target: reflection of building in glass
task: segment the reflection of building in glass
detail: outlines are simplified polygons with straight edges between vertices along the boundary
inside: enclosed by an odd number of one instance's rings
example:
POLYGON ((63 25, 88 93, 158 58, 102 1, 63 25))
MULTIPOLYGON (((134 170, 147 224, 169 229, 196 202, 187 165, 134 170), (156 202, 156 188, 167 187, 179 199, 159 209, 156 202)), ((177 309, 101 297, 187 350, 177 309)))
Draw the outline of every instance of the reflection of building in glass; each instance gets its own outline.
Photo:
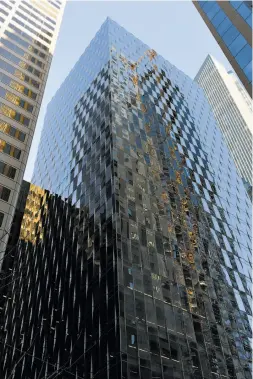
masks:
POLYGON ((228 153, 207 102, 200 87, 168 62, 108 18, 49 105, 37 158, 34 180, 39 186, 50 189, 43 198, 33 242, 20 240, 13 272, 17 279, 12 282, 5 311, 5 325, 1 332, 2 349, 0 355, 1 378, 7 379, 10 374, 15 379, 50 377, 95 379, 150 378, 250 378, 250 272, 249 201, 243 184, 228 153), (215 147, 223 150, 224 158, 220 164, 212 145, 214 135, 217 140, 215 147), (239 195, 240 205, 233 209, 239 195), (217 166, 225 171, 221 176, 217 166))
MULTIPOLYGON (((45 190, 41 189, 38 187, 31 184, 30 187, 26 202, 26 206, 25 208, 21 226, 20 231, 20 239, 34 243, 38 237, 39 238, 42 239, 43 237, 41 216, 40 214, 45 194, 45 190)), ((46 205, 43 208, 44 213, 46 213, 46 205)))
POLYGON ((252 186, 252 134, 253 130, 252 115, 252 100, 234 74, 230 72, 228 74, 224 67, 212 57, 208 55, 196 76, 195 80, 202 87, 211 107, 219 127, 220 127, 224 139, 234 160, 240 174, 244 179, 247 182, 252 186))
POLYGON ((17 0, 13 1, 0 1, 0 253, 0 266, 1 268, 2 255, 8 242, 9 234, 22 181, 38 115, 46 83, 64 8, 65 1, 51 0, 46 1, 32 0, 17 0))
POLYGON ((252 1, 192 1, 215 38, 243 84, 251 97, 252 95, 252 1))

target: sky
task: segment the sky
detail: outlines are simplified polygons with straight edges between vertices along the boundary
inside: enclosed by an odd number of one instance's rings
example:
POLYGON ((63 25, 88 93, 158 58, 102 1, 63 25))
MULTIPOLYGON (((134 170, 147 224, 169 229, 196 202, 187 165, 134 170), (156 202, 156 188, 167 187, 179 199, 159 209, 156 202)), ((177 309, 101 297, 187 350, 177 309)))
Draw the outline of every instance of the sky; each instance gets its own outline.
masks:
POLYGON ((193 79, 208 54, 212 55, 228 69, 231 67, 219 46, 191 1, 104 1, 85 1, 69 0, 66 5, 50 71, 32 144, 24 177, 26 181, 31 181, 36 156, 47 105, 57 90, 97 32, 102 24, 108 16, 134 35, 188 75, 193 79))

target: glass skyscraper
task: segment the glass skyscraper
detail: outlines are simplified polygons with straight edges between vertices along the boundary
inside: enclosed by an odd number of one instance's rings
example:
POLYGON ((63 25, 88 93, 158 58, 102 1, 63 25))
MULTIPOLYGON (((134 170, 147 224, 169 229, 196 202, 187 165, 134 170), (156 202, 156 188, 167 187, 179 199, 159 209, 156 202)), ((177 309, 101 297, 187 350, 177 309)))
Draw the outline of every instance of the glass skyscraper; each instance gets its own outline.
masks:
POLYGON ((192 1, 208 27, 217 41, 236 73, 251 97, 252 95, 252 1, 192 1))
POLYGON ((253 125, 252 120, 253 116, 252 109, 252 100, 237 77, 233 72, 227 72, 225 68, 214 58, 208 55, 201 67, 195 78, 198 83, 203 89, 225 141, 234 160, 239 172, 244 180, 248 184, 247 188, 252 187, 252 141, 253 125))
POLYGON ((55 0, 11 0, 0 1, 0 127, 0 269, 2 260, 2 255, 5 250, 8 239, 10 235, 10 230, 25 169, 42 100, 64 9, 65 1, 55 0))
POLYGON ((28 199, 16 253, 0 337, 1 348, 0 356, 1 378, 30 379, 52 378, 119 379, 178 379, 251 378, 251 252, 251 204, 203 92, 199 85, 112 20, 107 19, 51 101, 48 107, 28 199))

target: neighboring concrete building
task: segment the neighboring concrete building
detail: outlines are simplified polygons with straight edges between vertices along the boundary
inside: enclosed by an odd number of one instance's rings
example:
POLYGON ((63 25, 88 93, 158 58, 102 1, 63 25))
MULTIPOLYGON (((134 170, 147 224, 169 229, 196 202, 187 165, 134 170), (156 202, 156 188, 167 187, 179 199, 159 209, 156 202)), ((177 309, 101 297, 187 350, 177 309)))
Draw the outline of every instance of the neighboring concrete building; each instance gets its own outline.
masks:
POLYGON ((199 85, 112 20, 108 18, 49 103, 37 156, 33 180, 36 185, 31 186, 23 221, 3 317, 5 322, 0 332, 0 379, 78 378, 93 379, 165 379, 218 378, 251 379, 251 301, 251 204, 203 92, 199 85))
POLYGON ((10 229, 20 188, 22 181, 43 95, 61 22, 65 2, 57 0, 23 0, 0 1, 0 259, 5 249, 9 237, 10 229))
POLYGON ((252 186, 252 148, 253 126, 252 100, 243 87, 236 76, 231 72, 227 72, 225 68, 212 57, 208 55, 196 76, 195 81, 202 87, 210 105, 232 157, 242 178, 252 186))
POLYGON ((245 87, 250 96, 252 96, 252 1, 192 1, 220 46, 239 78, 245 87))

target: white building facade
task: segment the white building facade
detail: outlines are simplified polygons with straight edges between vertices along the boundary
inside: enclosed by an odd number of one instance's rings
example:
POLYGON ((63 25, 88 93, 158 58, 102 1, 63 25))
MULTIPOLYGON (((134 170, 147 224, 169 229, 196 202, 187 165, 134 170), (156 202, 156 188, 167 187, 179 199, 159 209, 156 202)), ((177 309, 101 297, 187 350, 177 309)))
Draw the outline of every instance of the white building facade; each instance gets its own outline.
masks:
POLYGON ((1 266, 1 258, 4 252, 8 238, 18 196, 25 169, 43 96, 48 75, 63 14, 65 4, 65 0, 28 0, 24 1, 18 0, 0 1, 0 268, 1 266))
POLYGON ((236 76, 231 71, 227 72, 225 68, 212 57, 208 55, 196 76, 195 81, 202 87, 207 98, 231 155, 240 174, 244 181, 252 186, 252 131, 253 127, 252 122, 252 104, 251 99, 236 76))

